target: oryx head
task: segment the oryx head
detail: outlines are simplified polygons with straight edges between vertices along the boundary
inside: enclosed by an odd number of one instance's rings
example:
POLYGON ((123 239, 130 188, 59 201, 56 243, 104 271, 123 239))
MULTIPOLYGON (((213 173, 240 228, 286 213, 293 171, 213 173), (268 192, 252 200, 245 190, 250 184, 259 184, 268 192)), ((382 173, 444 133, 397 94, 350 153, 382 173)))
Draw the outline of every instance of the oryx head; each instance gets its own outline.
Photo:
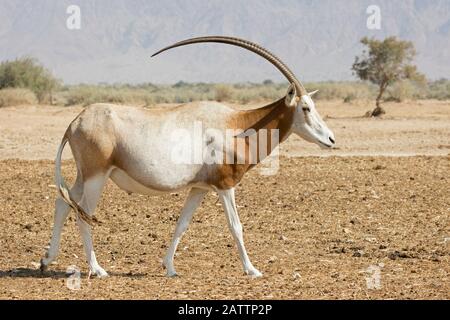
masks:
POLYGON ((307 141, 318 144, 320 147, 327 148, 331 148, 335 143, 334 133, 329 129, 317 111, 312 97, 318 90, 308 93, 303 87, 300 91, 295 84, 291 84, 287 92, 285 99, 286 105, 295 109, 293 126, 292 128, 293 132, 297 134, 307 141))
POLYGON ((315 143, 322 147, 331 148, 335 143, 334 136, 332 132, 326 125, 316 110, 315 105, 311 97, 315 92, 308 93, 300 81, 295 76, 289 68, 277 57, 262 47, 249 41, 233 37, 213 36, 201 37, 184 40, 162 49, 152 55, 152 57, 160 53, 169 49, 194 43, 211 42, 215 42, 229 44, 241 47, 251 51, 261 56, 270 62, 286 77, 290 84, 285 100, 286 107, 291 108, 295 108, 294 113, 294 120, 292 126, 292 131, 300 136, 307 141, 315 143))

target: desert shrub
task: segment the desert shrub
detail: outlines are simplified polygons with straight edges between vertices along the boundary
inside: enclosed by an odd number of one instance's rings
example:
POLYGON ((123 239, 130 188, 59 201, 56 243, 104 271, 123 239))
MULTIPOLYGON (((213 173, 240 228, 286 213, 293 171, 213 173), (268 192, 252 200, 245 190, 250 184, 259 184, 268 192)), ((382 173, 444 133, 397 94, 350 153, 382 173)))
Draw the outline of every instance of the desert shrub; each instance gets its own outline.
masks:
POLYGON ((179 81, 172 86, 175 88, 179 88, 188 87, 192 85, 183 81, 179 81))
POLYGON ((215 100, 220 101, 218 102, 226 101, 230 101, 232 97, 232 89, 230 86, 221 84, 222 85, 217 85, 215 89, 215 100))
POLYGON ((352 103, 356 98, 356 96, 352 93, 350 93, 346 95, 343 100, 344 103, 352 103))
POLYGON ((243 104, 247 104, 252 101, 254 100, 254 96, 253 96, 249 94, 244 92, 241 92, 236 94, 236 99, 235 97, 236 102, 243 104))
POLYGON ((350 102, 354 100, 361 99, 370 98, 375 96, 375 87, 367 83, 361 82, 320 82, 316 83, 306 83, 305 86, 309 91, 315 90, 319 90, 314 97, 315 100, 327 100, 338 99, 347 100, 344 102, 350 102))
POLYGON ((144 89, 136 88, 128 88, 125 86, 121 87, 111 86, 95 86, 82 85, 78 86, 70 87, 67 91, 62 93, 65 101, 65 105, 87 105, 95 103, 109 103, 124 104, 128 103, 149 105, 154 103, 154 100, 150 92, 144 89))
POLYGON ((94 99, 93 98, 93 90, 87 87, 76 87, 68 90, 68 91, 65 95, 66 101, 66 105, 87 105, 91 103, 94 99))
POLYGON ((396 83, 391 86, 387 91, 387 96, 385 100, 388 101, 402 102, 406 100, 415 99, 419 99, 427 97, 430 88, 423 84, 419 84, 412 81, 407 80, 403 80, 396 83))
POLYGON ((450 99, 450 80, 446 79, 442 79, 435 81, 428 84, 428 88, 425 97, 429 99, 447 100, 450 99))
MULTIPOLYGON (((100 102, 106 102, 122 104, 130 104, 150 106, 155 104, 170 103, 184 103, 202 100, 212 100, 245 104, 252 102, 262 102, 274 101, 284 96, 288 87, 288 83, 250 83, 222 84, 190 83, 180 82, 175 85, 156 85, 152 84, 126 85, 117 84, 113 85, 83 85, 63 87, 55 96, 55 101, 64 101, 66 105, 80 104, 85 105, 100 102)), ((314 100, 329 100, 336 99, 349 103, 362 99, 374 99, 377 95, 377 87, 369 83, 363 82, 319 82, 317 83, 305 83, 305 87, 310 91, 318 89, 318 93, 314 96, 314 100)), ((405 99, 420 98, 448 99, 450 94, 450 81, 444 80, 431 83, 425 89, 410 82, 398 83, 390 89, 386 98, 397 101, 401 101, 405 99)))
POLYGON ((10 61, 5 61, 0 64, 0 89, 7 88, 26 88, 33 91, 39 102, 49 101, 51 102, 52 92, 59 86, 59 81, 53 77, 49 70, 45 68, 36 60, 30 57, 26 57, 10 61))
MULTIPOLYGON (((288 83, 270 83, 266 81, 266 84, 256 83, 218 84, 194 83, 180 82, 174 85, 149 85, 145 84, 137 85, 91 85, 71 86, 66 88, 60 93, 65 97, 67 105, 80 104, 85 105, 98 102, 104 102, 151 105, 165 103, 184 103, 202 100, 211 100, 241 103, 273 101, 284 96, 288 87, 288 83)), ((310 90, 320 89, 313 99, 342 99, 353 100, 375 96, 373 85, 356 82, 327 82, 325 83, 306 83, 305 86, 310 90)))
POLYGON ((37 99, 34 93, 28 89, 18 88, 6 88, 0 90, 0 107, 14 106, 19 105, 31 105, 37 103, 37 99))

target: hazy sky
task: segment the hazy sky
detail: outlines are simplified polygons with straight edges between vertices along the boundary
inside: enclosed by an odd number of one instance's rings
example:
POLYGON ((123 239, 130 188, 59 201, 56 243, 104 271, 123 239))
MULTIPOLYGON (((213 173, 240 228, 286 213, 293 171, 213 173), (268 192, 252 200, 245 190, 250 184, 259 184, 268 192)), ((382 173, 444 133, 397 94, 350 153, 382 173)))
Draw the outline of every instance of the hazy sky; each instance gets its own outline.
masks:
POLYGON ((67 83, 127 82, 132 83, 146 82, 165 83, 181 80, 188 81, 223 82, 258 81, 266 79, 283 80, 282 76, 268 63, 242 49, 213 44, 179 48, 152 59, 150 55, 161 47, 189 37, 208 35, 226 35, 242 37, 261 44, 281 57, 302 80, 309 81, 354 79, 350 68, 355 56, 363 50, 358 41, 364 36, 382 38, 392 35, 413 41, 418 53, 416 60, 420 70, 432 79, 450 76, 450 0, 406 0, 402 1, 380 0, 285 0, 279 1, 259 0, 236 1, 192 0, 188 1, 92 0, 0 0, 0 60, 11 59, 21 56, 30 55, 36 57, 67 83))

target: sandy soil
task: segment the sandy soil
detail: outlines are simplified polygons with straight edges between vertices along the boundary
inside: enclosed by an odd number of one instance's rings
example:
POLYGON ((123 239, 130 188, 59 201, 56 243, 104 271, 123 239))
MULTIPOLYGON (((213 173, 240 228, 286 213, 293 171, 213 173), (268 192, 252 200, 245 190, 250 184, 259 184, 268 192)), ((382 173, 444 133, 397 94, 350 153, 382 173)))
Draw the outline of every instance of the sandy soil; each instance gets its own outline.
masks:
MULTIPOLYGON (((237 188, 237 201, 248 251, 252 261, 265 275, 261 279, 250 279, 243 275, 237 252, 216 195, 210 194, 197 212, 189 229, 181 243, 175 261, 179 277, 165 278, 161 263, 185 197, 185 192, 158 197, 128 195, 109 182, 97 209, 97 216, 103 223, 94 229, 94 241, 99 262, 111 275, 105 279, 87 278, 87 266, 73 213, 69 217, 64 229, 60 258, 42 275, 37 269, 37 263, 44 253, 50 237, 56 191, 53 184, 53 161, 31 159, 52 159, 66 126, 82 108, 43 107, 29 108, 23 107, 0 109, 0 159, 0 226, 0 298, 7 299, 99 299, 118 298, 139 299, 215 298, 292 299, 376 299, 387 298, 406 299, 431 298, 450 299, 450 104, 446 102, 424 102, 387 105, 388 115, 383 119, 352 118, 362 114, 368 109, 365 104, 343 105, 336 102, 327 102, 320 105, 321 114, 330 117, 327 122, 335 131, 340 148, 326 153, 293 137, 282 151, 292 156, 281 158, 281 168, 275 176, 260 176, 257 170, 251 171, 237 188), (68 289, 66 268, 75 264, 82 272, 81 289, 77 291, 68 289), (374 280, 379 274, 379 281, 372 289, 367 286, 367 278, 374 280), (425 154, 429 156, 385 157, 379 154, 400 155, 425 154), (295 157, 291 155, 325 155, 329 157, 295 157)), ((62 172, 69 182, 73 182, 75 172, 73 160, 66 160, 62 172)))
MULTIPOLYGON (((341 157, 316 158, 284 158, 278 175, 263 177, 252 171, 237 189, 237 199, 248 251, 253 262, 265 275, 260 279, 250 279, 243 274, 234 242, 227 229, 223 211, 216 203, 217 197, 211 193, 197 212, 189 229, 181 243, 175 261, 180 277, 165 278, 161 261, 171 236, 184 199, 185 193, 156 197, 128 195, 109 182, 96 213, 103 223, 93 231, 98 260, 111 275, 108 279, 86 279, 87 266, 73 213, 64 230, 60 259, 42 276, 36 268, 50 237, 55 190, 53 186, 53 163, 48 161, 1 160, 0 243, 3 252, 0 258, 0 298, 58 298, 83 299, 128 298, 160 299, 173 298, 244 298, 265 299, 358 298, 362 299, 395 298, 450 298, 450 199, 449 182, 450 158, 444 157, 345 158, 341 157), (73 291, 66 287, 66 267, 74 264, 83 271, 81 290, 73 291), (380 267, 380 289, 368 289, 365 278, 371 276, 367 268, 380 267)), ((64 175, 73 179, 74 168, 72 162, 64 165, 64 175)))
MULTIPOLYGON (((317 103, 319 111, 335 134, 337 142, 337 149, 325 152, 314 145, 306 142, 293 135, 282 146, 281 153, 287 156, 376 155, 447 155, 450 151, 450 102, 432 101, 422 101, 386 104, 387 115, 380 119, 370 119, 360 117, 371 108, 371 103, 362 101, 354 104, 346 104, 336 101, 321 101, 317 103)), ((68 125, 82 109, 81 107, 38 106, 34 107, 24 106, 0 109, 0 159, 18 158, 23 159, 54 159, 60 141, 68 125)), ((71 152, 66 152, 65 158, 71 158, 71 152)))

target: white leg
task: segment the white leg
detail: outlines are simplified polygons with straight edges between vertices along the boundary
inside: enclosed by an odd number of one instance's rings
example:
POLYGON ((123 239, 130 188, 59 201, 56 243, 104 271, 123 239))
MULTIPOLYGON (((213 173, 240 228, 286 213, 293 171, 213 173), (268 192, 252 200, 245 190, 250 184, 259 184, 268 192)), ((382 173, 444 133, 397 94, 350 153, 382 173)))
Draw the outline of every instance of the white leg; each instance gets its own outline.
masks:
POLYGON ((224 208, 229 228, 236 242, 238 249, 241 261, 243 265, 244 271, 247 275, 254 277, 259 277, 263 275, 252 265, 248 256, 244 245, 243 236, 243 231, 242 226, 239 219, 235 202, 235 197, 234 188, 226 190, 219 190, 218 194, 224 208))
MULTIPOLYGON (((40 268, 43 272, 51 262, 55 260, 58 254, 59 250, 61 234, 64 223, 71 209, 63 199, 59 197, 55 202, 55 206, 54 223, 53 227, 52 236, 49 248, 45 256, 41 261, 41 265, 40 268)), ((81 182, 78 178, 74 186, 71 190, 72 194, 76 200, 80 200, 82 191, 81 186, 81 182)))
MULTIPOLYGON (((83 183, 83 194, 80 205, 86 212, 88 214, 92 216, 95 210, 98 201, 101 195, 102 190, 108 176, 103 175, 99 175, 91 178, 83 183)), ((91 234, 91 227, 84 221, 77 219, 78 224, 83 241, 85 251, 90 270, 90 272, 100 277, 104 277, 108 275, 106 271, 98 264, 95 253, 93 248, 93 244, 91 234)))
POLYGON ((187 229, 193 215, 196 209, 200 204, 207 192, 208 191, 196 188, 192 188, 185 202, 185 204, 178 220, 174 235, 169 248, 163 261, 163 264, 167 271, 166 275, 170 277, 176 276, 176 272, 174 266, 174 256, 178 245, 182 236, 187 229))
POLYGON ((70 207, 66 204, 62 198, 58 198, 55 203, 55 208, 54 223, 53 227, 52 236, 49 248, 45 256, 41 261, 41 271, 44 271, 51 262, 55 260, 58 254, 61 234, 62 228, 70 210, 70 207))

